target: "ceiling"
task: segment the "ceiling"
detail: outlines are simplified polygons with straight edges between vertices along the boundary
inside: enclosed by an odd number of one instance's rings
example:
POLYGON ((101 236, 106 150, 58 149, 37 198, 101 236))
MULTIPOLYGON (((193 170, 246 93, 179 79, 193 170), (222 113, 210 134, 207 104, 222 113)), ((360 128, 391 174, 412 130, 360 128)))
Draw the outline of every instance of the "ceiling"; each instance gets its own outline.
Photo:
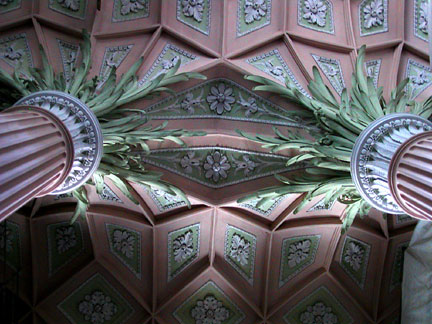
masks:
POLYGON ((303 195, 288 195, 259 207, 254 201, 237 205, 237 199, 249 193, 276 184, 273 173, 302 172, 285 167, 285 160, 296 153, 288 150, 271 155, 258 144, 238 136, 235 129, 272 136, 272 127, 301 132, 311 125, 293 112, 302 109, 269 93, 252 92, 254 84, 242 78, 246 73, 264 76, 279 82, 288 76, 304 94, 316 64, 336 98, 344 86, 350 88, 357 48, 367 43, 366 70, 387 97, 398 82, 407 76, 413 80, 407 88, 412 98, 423 100, 431 95, 432 72, 428 66, 427 45, 421 1, 271 0, 170 0, 102 1, 98 10, 97 1, 71 0, 30 1, 0 0, 0 66, 11 72, 18 61, 27 66, 40 66, 39 44, 43 47, 53 68, 69 77, 73 74, 70 63, 80 59, 79 47, 82 27, 92 33, 92 74, 103 78, 114 64, 121 75, 142 55, 144 61, 138 72, 139 80, 149 80, 170 69, 181 59, 181 71, 197 71, 207 76, 207 81, 193 80, 172 86, 178 94, 134 102, 127 108, 140 108, 152 118, 152 126, 169 120, 168 128, 207 130, 207 137, 186 138, 188 148, 181 148, 170 142, 150 144, 154 152, 142 158, 150 168, 164 171, 164 179, 184 190, 192 203, 191 209, 179 198, 132 183, 139 205, 135 205, 107 179, 103 194, 98 195, 92 187, 88 187, 90 203, 86 219, 69 225, 76 201, 68 195, 48 196, 32 201, 0 226, 0 257, 7 262, 0 272, 3 281, 20 268, 19 288, 10 280, 10 289, 19 291, 19 319, 24 323, 205 323, 204 318, 214 318, 213 323, 278 323, 307 324, 325 320, 329 323, 399 323, 403 253, 409 242, 416 221, 408 216, 383 215, 373 210, 368 217, 356 220, 346 235, 341 234, 344 205, 325 206, 319 197, 297 214, 293 212, 303 195), (223 105, 214 104, 211 95, 224 94, 223 105), (212 165, 218 160, 225 172, 215 170, 212 165), (381 13, 377 17, 370 14, 374 9, 381 13))

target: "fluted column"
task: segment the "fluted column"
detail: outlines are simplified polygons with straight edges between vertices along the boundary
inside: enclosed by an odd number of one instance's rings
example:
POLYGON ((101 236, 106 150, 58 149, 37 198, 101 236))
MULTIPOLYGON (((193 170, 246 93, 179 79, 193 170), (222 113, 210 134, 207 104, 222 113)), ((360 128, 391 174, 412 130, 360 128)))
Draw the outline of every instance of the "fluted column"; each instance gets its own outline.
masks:
POLYGON ((388 180, 391 193, 398 204, 407 214, 413 217, 425 220, 432 220, 432 131, 428 131, 413 136, 401 145, 394 154, 389 167, 388 180))
POLYGON ((71 169, 74 156, 74 148, 71 135, 61 120, 52 113, 41 108, 29 106, 17 106, 0 113, 0 221, 33 198, 50 193, 63 183, 71 169))

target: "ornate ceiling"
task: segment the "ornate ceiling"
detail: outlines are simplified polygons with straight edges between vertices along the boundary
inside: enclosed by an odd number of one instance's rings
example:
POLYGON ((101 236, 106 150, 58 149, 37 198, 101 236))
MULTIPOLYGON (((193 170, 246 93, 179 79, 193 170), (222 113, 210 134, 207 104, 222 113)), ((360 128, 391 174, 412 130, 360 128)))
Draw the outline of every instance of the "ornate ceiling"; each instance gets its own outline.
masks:
POLYGON ((337 98, 344 87, 349 87, 357 48, 367 43, 366 71, 384 91, 386 98, 400 80, 410 76, 409 93, 420 100, 432 95, 432 72, 428 66, 425 4, 420 0, 297 0, 131 0, 99 1, 73 0, 0 0, 0 66, 10 71, 19 63, 25 66, 40 66, 39 44, 44 48, 54 69, 69 78, 74 75, 70 65, 80 58, 79 46, 82 27, 90 31, 92 42, 92 74, 106 77, 113 65, 122 74, 142 55, 144 61, 139 71, 140 81, 148 80, 168 71, 181 59, 181 71, 197 71, 207 76, 207 81, 193 80, 173 86, 176 94, 135 102, 127 107, 144 110, 155 126, 169 120, 168 127, 207 130, 208 136, 185 139, 189 147, 181 148, 173 142, 151 143, 152 154, 142 156, 149 168, 164 171, 164 179, 185 190, 192 204, 191 209, 178 197, 132 184, 140 205, 135 205, 107 180, 103 194, 98 195, 92 187, 88 187, 90 203, 86 219, 68 225, 76 202, 68 195, 48 196, 32 201, 0 226, 0 256, 8 265, 0 271, 2 282, 20 268, 19 288, 12 279, 7 286, 19 290, 18 316, 23 323, 206 323, 204 319, 216 319, 212 323, 286 323, 295 324, 328 323, 399 323, 403 252, 409 241, 416 221, 406 216, 383 215, 375 211, 363 220, 357 219, 347 234, 341 236, 342 205, 325 206, 318 198, 297 214, 293 213, 302 195, 289 195, 258 207, 254 201, 237 205, 237 199, 258 189, 275 184, 274 173, 302 172, 285 167, 286 158, 295 153, 288 150, 273 155, 255 143, 238 136, 235 130, 271 135, 273 126, 301 130, 312 125, 302 118, 300 108, 273 95, 252 91, 254 84, 243 79, 243 74, 257 74, 282 82, 288 76, 306 94, 313 66, 317 65, 337 98))

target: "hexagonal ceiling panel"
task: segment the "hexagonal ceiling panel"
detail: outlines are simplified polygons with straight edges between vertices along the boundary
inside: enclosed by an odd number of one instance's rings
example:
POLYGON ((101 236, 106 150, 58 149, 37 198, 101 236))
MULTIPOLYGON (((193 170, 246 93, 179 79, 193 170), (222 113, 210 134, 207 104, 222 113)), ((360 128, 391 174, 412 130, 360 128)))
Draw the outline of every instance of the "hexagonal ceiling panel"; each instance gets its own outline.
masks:
POLYGON ((207 137, 186 138, 187 148, 181 148, 172 143, 151 142, 152 153, 144 158, 150 169, 163 171, 165 180, 185 190, 192 205, 188 210, 185 200, 154 188, 131 184, 139 204, 133 203, 107 179, 101 195, 88 186, 90 204, 86 219, 69 224, 76 200, 67 194, 37 198, 0 225, 0 258, 6 267, 0 267, 1 277, 11 292, 18 292, 16 319, 36 323, 191 323, 250 324, 254 323, 293 324, 320 323, 327 317, 329 323, 397 323, 399 318, 403 255, 416 221, 406 216, 383 215, 374 210, 365 219, 357 219, 345 236, 341 234, 344 205, 325 205, 320 196, 299 213, 293 213, 303 195, 287 195, 261 205, 254 201, 238 204, 237 199, 256 190, 276 184, 273 173, 302 172, 285 167, 285 160, 295 152, 288 150, 272 154, 258 144, 238 136, 235 129, 271 136, 273 127, 301 130, 312 125, 301 117, 301 107, 268 93, 253 91, 254 84, 242 78, 246 74, 256 74, 282 83, 287 77, 306 95, 314 66, 318 66, 325 82, 337 98, 344 87, 351 87, 350 80, 357 51, 362 44, 367 44, 365 70, 388 98, 393 87, 406 76, 414 80, 407 88, 412 98, 423 100, 432 94, 432 73, 428 63, 427 32, 420 18, 421 0, 107 0, 97 1, 75 0, 0 0, 0 66, 10 72, 18 65, 41 67, 39 44, 43 47, 54 70, 65 73, 66 80, 73 75, 72 64, 80 59, 81 28, 86 28, 92 36, 92 76, 99 75, 103 82, 113 66, 122 74, 141 56, 144 60, 138 72, 140 82, 152 79, 174 67, 181 60, 180 71, 196 71, 205 75, 208 80, 194 80, 174 85, 175 94, 131 103, 128 108, 142 109, 155 126, 168 120, 168 128, 182 128, 208 131, 207 137), (380 16, 371 15, 372 6, 379 6, 380 16), (217 101, 218 94, 225 94, 224 103, 217 101))

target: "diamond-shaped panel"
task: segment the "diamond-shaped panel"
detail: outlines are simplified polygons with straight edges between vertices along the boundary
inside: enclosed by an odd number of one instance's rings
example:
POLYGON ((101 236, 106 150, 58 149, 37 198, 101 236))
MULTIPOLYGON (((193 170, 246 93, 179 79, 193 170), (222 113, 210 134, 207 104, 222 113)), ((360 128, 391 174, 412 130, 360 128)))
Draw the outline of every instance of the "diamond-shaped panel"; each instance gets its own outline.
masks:
POLYGON ((363 289, 365 283, 371 247, 369 244, 349 236, 346 236, 344 242, 340 259, 340 263, 342 267, 349 276, 363 289))

